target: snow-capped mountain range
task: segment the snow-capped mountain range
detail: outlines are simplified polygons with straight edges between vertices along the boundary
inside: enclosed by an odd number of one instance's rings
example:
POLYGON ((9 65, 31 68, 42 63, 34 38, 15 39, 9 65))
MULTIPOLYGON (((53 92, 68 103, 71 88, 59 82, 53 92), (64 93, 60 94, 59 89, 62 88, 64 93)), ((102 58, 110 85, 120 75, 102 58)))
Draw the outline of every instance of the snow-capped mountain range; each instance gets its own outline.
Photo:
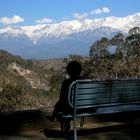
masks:
POLYGON ((77 20, 65 21, 57 23, 49 24, 45 24, 32 26, 14 27, 10 27, 0 28, 0 49, 4 49, 14 54, 20 55, 25 58, 39 58, 37 59, 44 58, 42 59, 49 58, 66 57, 70 54, 74 54, 87 55, 90 47, 97 39, 99 39, 104 36, 110 38, 119 32, 121 32, 127 34, 129 30, 130 29, 134 27, 140 27, 140 12, 135 14, 124 17, 111 17, 91 19, 86 19, 81 21, 77 20))

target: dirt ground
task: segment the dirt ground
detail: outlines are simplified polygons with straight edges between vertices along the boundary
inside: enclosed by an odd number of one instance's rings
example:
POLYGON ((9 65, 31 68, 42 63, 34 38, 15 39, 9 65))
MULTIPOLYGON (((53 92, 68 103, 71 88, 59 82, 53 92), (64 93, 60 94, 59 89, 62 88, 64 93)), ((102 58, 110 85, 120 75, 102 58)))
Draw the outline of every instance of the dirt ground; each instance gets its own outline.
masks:
MULTIPOLYGON (((112 122, 110 123, 106 123, 94 124, 90 124, 86 125, 86 123, 83 128, 79 128, 78 133, 78 140, 140 140, 140 126, 136 124, 135 125, 125 124, 112 122)), ((40 128, 39 130, 25 130, 18 133, 14 135, 8 135, 10 136, 4 135, 6 136, 2 135, 0 136, 0 140, 63 140, 67 139, 63 137, 61 133, 59 128, 50 128, 44 129, 40 128)))
MULTIPOLYGON (((56 122, 51 122, 47 120, 42 117, 42 112, 40 115, 40 111, 27 111, 25 112, 20 112, 8 115, 6 114, 1 114, 0 117, 0 140, 65 140, 64 136, 61 132, 59 123, 55 121, 56 122)), ((129 116, 126 117, 126 114, 124 118, 121 117, 121 123, 118 115, 116 121, 116 116, 113 120, 113 116, 112 116, 105 118, 105 116, 99 119, 99 118, 100 117, 88 119, 90 118, 85 118, 85 122, 82 128, 79 124, 80 123, 80 119, 79 119, 77 124, 78 130, 78 140, 140 140, 140 117, 136 114, 134 114, 138 117, 133 120, 133 123, 128 122, 126 118, 129 118, 129 116)), ((71 131, 71 135, 68 140, 72 140, 73 132, 74 131, 71 131)))

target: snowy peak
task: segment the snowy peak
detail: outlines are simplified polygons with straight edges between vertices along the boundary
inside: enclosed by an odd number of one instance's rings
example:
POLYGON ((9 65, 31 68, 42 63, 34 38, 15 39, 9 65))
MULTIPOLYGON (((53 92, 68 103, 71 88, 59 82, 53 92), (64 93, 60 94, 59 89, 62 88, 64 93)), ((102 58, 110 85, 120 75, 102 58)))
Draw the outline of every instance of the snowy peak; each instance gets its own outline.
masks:
POLYGON ((104 26, 108 26, 110 27, 119 29, 123 31, 128 32, 129 30, 130 29, 134 27, 135 26, 139 26, 140 28, 140 13, 136 13, 136 14, 125 17, 119 18, 121 17, 117 18, 119 17, 108 17, 104 20, 103 25, 104 26))
POLYGON ((26 34, 33 42, 36 42, 41 39, 48 38, 66 38, 64 37, 75 33, 77 33, 89 30, 93 30, 102 27, 109 27, 113 29, 119 30, 123 32, 128 32, 131 27, 132 29, 135 25, 136 26, 140 27, 140 13, 138 13, 124 17, 113 17, 90 19, 86 19, 82 21, 75 20, 67 21, 63 21, 58 23, 50 24, 37 25, 33 26, 14 27, 1 28, 0 30, 0 34, 3 33, 7 33, 12 35, 15 36, 26 34))
POLYGON ((28 34, 31 39, 32 37, 33 41, 35 38, 38 39, 43 37, 44 38, 62 38, 71 34, 85 31, 89 30, 93 30, 102 27, 109 27, 115 29, 120 30, 124 32, 128 32, 129 30, 135 26, 136 26, 140 27, 140 13, 136 13, 136 14, 124 17, 113 17, 90 19, 86 19, 82 21, 75 20, 59 22, 59 23, 43 25, 38 25, 30 27, 24 27, 26 33, 27 33, 26 30, 27 29, 29 33, 30 30, 30 35, 28 34))
POLYGON ((12 34, 10 35, 16 36, 25 34, 23 30, 19 27, 6 27, 8 28, 4 28, 0 29, 0 34, 5 33, 12 34))

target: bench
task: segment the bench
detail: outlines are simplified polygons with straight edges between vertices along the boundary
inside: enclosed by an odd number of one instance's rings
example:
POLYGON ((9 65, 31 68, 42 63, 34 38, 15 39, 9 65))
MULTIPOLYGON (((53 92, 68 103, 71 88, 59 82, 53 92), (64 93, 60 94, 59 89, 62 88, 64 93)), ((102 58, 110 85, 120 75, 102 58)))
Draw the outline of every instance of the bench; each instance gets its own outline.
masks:
MULTIPOLYGON (((77 133, 76 122, 77 118, 82 117, 87 117, 99 115, 116 113, 140 111, 140 79, 132 80, 112 80, 100 81, 88 80, 84 79, 86 80, 77 80, 72 83, 71 84, 69 88, 68 99, 68 100, 69 105, 73 108, 73 110, 72 114, 64 115, 66 114, 59 113, 62 115, 58 116, 63 120, 70 119, 73 121, 74 139, 75 140, 77 140, 77 133), (96 112, 83 112, 78 114, 77 111, 78 109, 93 108, 97 108, 96 112)), ((61 123, 61 127, 63 125, 62 121, 61 123)))

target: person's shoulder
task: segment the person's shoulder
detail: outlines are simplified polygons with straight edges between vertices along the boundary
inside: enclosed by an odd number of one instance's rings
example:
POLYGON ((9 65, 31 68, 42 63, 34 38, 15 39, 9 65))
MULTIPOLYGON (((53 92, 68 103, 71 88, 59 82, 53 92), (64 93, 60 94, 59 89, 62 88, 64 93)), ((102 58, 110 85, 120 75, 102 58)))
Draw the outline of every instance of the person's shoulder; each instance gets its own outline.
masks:
POLYGON ((79 79, 80 80, 88 79, 88 78, 84 76, 80 76, 79 79))
POLYGON ((63 85, 67 85, 67 84, 71 83, 71 79, 66 79, 63 81, 63 85))
POLYGON ((70 79, 66 79, 62 82, 65 83, 67 82, 70 81, 70 79))

